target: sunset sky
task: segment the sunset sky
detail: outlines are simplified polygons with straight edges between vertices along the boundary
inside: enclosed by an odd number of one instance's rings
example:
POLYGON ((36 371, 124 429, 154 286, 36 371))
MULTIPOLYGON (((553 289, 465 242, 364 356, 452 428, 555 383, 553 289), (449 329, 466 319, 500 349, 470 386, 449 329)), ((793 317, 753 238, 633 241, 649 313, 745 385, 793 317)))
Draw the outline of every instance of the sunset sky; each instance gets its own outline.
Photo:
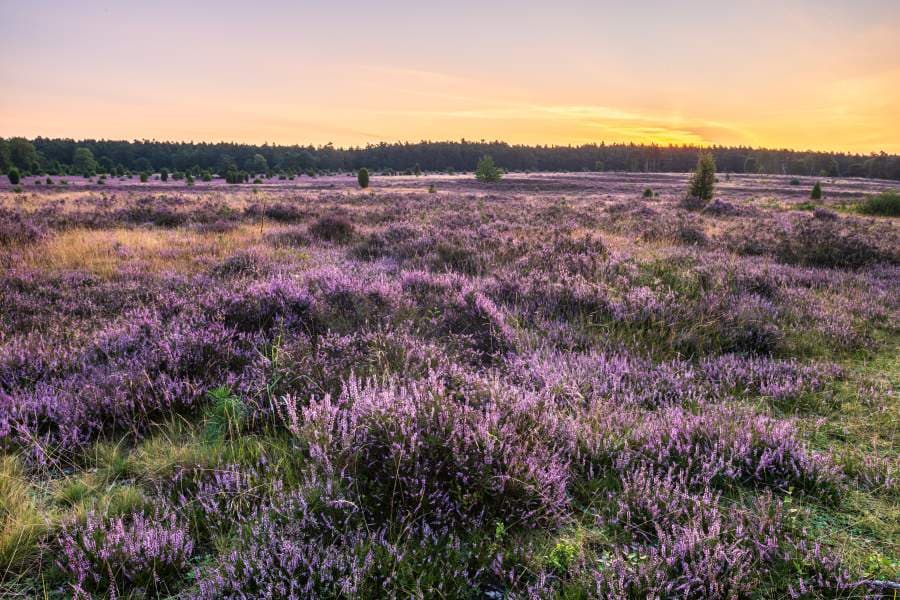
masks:
POLYGON ((746 2, 694 1, 414 2, 227 2, 35 1, 4 2, 0 27, 0 135, 185 140, 355 145, 396 140, 499 139, 515 143, 572 144, 619 141, 747 145, 807 149, 900 152, 900 0, 797 0, 746 2))

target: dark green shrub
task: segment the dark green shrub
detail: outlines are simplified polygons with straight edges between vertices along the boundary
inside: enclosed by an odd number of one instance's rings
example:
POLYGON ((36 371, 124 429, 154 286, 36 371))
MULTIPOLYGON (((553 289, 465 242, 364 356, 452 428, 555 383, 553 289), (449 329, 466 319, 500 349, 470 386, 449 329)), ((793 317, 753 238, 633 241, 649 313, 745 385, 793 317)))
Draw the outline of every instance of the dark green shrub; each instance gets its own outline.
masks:
POLYGON ((477 180, 486 183, 496 182, 500 180, 502 176, 500 170, 496 167, 492 158, 490 155, 484 155, 478 162, 475 174, 477 180))
POLYGON ((367 188, 369 184, 369 171, 365 168, 361 168, 358 172, 357 177, 358 183, 361 188, 367 188))
POLYGON ((690 180, 689 196, 697 201, 691 205, 697 204, 701 207, 708 201, 712 199, 715 185, 715 163, 713 155, 708 152, 702 152, 699 157, 695 171, 690 180))
POLYGON ((139 177, 141 183, 145 183, 147 182, 149 178, 149 174, 146 172, 141 172, 139 177))
POLYGON ((168 181, 169 175, 168 170, 164 168, 160 170, 160 177, 161 181, 165 182, 168 181))
POLYGON ((644 190, 643 195, 644 198, 649 198, 653 196, 653 190, 649 187, 648 187, 644 190))
POLYGON ((858 211, 863 214, 871 215, 897 217, 900 216, 900 193, 893 190, 889 190, 876 195, 870 196, 861 202, 858 207, 858 211))
POLYGON ((820 200, 822 197, 822 191, 820 183, 817 181, 813 187, 810 196, 811 200, 820 200))
POLYGON ((11 167, 7 175, 9 180, 12 185, 18 185, 20 181, 20 174, 19 170, 15 167, 11 167))

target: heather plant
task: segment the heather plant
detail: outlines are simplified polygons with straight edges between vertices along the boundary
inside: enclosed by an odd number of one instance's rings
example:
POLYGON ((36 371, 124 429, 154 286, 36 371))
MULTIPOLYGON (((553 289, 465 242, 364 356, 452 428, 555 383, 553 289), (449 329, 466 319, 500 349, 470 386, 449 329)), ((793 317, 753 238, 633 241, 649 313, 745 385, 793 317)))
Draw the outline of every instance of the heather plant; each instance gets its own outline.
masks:
POLYGON ((383 516, 393 513, 403 518, 422 519, 435 525, 461 520, 478 523, 486 519, 542 521, 557 519, 568 500, 566 492, 568 473, 565 461, 553 445, 565 444, 564 438, 549 445, 531 428, 554 426, 539 417, 544 407, 538 398, 527 398, 514 403, 491 401, 481 410, 447 394, 444 383, 434 377, 407 387, 392 382, 374 387, 349 380, 336 402, 329 397, 313 401, 301 414, 296 398, 286 396, 281 409, 287 428, 307 442, 309 455, 328 475, 351 474, 370 511, 383 516))
POLYGON ((108 520, 94 514, 87 514, 84 524, 75 524, 62 530, 58 541, 61 551, 57 563, 68 579, 70 591, 77 597, 90 598, 96 593, 107 593, 112 596, 141 589, 151 595, 167 595, 180 588, 180 578, 188 571, 194 548, 193 540, 184 525, 179 523, 174 513, 146 515, 138 513, 108 520))
POLYGON ((321 240, 340 243, 346 243, 351 239, 354 233, 354 226, 349 220, 341 216, 335 215, 328 215, 320 218, 310 225, 309 229, 309 233, 314 237, 321 240))

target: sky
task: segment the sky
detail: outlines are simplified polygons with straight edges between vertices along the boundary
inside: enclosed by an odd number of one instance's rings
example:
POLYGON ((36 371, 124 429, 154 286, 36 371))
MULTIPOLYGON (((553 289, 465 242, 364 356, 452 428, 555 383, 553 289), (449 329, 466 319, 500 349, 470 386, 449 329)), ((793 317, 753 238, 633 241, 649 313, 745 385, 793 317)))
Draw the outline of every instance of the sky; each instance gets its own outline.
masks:
POLYGON ((612 142, 715 144, 823 150, 900 153, 900 0, 660 1, 554 0, 419 2, 187 1, 0 0, 0 136, 217 141, 352 145, 398 141, 482 139, 532 144, 574 144, 612 142))

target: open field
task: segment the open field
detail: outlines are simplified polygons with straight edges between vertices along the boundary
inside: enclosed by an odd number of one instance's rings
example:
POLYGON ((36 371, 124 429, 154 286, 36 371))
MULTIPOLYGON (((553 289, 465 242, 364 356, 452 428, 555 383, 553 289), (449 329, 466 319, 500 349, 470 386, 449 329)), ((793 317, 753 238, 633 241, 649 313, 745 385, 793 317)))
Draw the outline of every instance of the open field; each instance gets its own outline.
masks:
POLYGON ((496 184, 480 184, 471 176, 373 177, 370 189, 360 190, 353 176, 331 176, 238 185, 64 177, 23 178, 19 191, 0 183, 0 597, 235 598, 379 597, 514 598, 893 598, 900 587, 900 402, 900 226, 896 219, 859 215, 859 200, 896 187, 896 182, 823 178, 824 200, 810 202, 811 178, 720 174, 715 200, 699 212, 681 208, 688 175, 640 173, 510 174, 496 184))

